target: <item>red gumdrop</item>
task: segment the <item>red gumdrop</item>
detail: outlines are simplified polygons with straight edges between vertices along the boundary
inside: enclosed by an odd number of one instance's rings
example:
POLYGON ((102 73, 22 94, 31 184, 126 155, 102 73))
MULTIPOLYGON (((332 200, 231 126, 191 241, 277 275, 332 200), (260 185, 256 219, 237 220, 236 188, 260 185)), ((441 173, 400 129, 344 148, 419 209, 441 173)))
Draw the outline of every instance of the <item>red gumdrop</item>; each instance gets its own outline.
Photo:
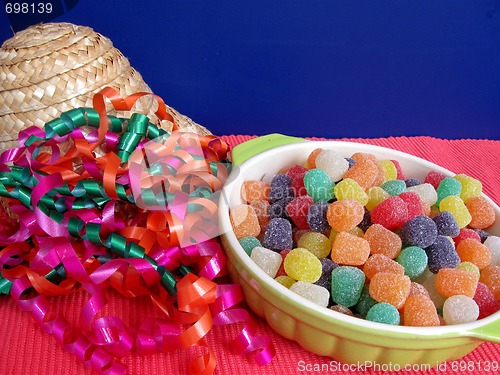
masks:
POLYGON ((282 250, 278 253, 281 255, 282 259, 281 265, 280 266, 277 272, 276 277, 281 276, 287 276, 287 273, 285 272, 284 265, 284 260, 286 256, 291 250, 289 249, 284 249, 286 250, 282 250))
POLYGON ((408 206, 406 202, 398 196, 393 196, 385 200, 375 207, 371 212, 371 219, 372 223, 379 224, 383 226, 388 229, 392 229, 401 227, 408 219, 408 206))
POLYGON ((397 179, 400 180, 405 180, 405 178, 404 173, 400 164, 397 160, 391 160, 393 159, 389 160, 393 163, 397 171, 397 179))
POLYGON ((478 319, 484 318, 493 314, 500 310, 500 302, 495 299, 495 297, 491 291, 484 283, 478 282, 475 294, 473 298, 477 304, 479 308, 479 315, 478 319))
POLYGON ((425 215, 422 203, 422 201, 417 193, 413 192, 404 192, 398 195, 408 206, 408 216, 407 220, 411 220, 413 218, 417 216, 425 215))
POLYGON ((313 199, 308 195, 303 195, 295 198, 286 205, 286 211, 295 224, 299 229, 310 229, 310 228, 307 222, 307 215, 310 205, 311 207, 314 203, 313 199))
POLYGON ((307 191, 304 185, 304 177, 308 170, 308 169, 300 165, 293 165, 286 173, 292 180, 292 187, 294 194, 296 197, 304 195, 307 195, 307 191))
POLYGON ((430 171, 425 178, 424 183, 428 183, 432 185, 436 190, 440 183, 445 177, 442 173, 436 171, 430 171))
POLYGON ((480 242, 481 242, 481 238, 479 234, 475 231, 473 229, 467 228, 461 228, 460 231, 459 235, 453 238, 456 247, 463 240, 467 238, 471 238, 480 242))

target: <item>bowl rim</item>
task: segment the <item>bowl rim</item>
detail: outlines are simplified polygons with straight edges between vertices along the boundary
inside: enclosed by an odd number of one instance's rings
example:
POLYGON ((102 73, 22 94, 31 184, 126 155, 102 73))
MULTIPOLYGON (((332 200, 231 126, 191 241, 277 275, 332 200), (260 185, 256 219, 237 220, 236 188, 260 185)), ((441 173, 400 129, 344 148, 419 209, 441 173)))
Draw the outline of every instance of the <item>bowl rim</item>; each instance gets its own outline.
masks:
MULTIPOLYGON (((332 149, 357 147, 359 152, 381 152, 393 154, 397 161, 402 158, 409 162, 414 162, 442 173, 449 177, 454 177, 456 173, 420 157, 398 150, 381 146, 340 140, 313 141, 306 140, 302 142, 281 146, 258 153, 234 168, 239 168, 239 174, 231 173, 223 188, 219 203, 219 212, 218 217, 221 228, 221 235, 225 237, 230 248, 225 250, 230 252, 243 264, 250 275, 279 299, 285 299, 287 303, 299 305, 304 312, 322 320, 332 320, 343 325, 347 325, 351 328, 355 327, 363 332, 372 331, 378 334, 385 333, 395 336, 404 335, 404 337, 412 336, 416 337, 447 336, 453 337, 464 336, 475 337, 474 332, 482 327, 500 319, 500 311, 489 316, 469 323, 428 327, 419 327, 385 324, 343 314, 315 304, 309 300, 293 292, 273 279, 256 265, 242 248, 232 230, 229 218, 229 202, 225 197, 230 196, 230 192, 239 185, 239 181, 243 182, 244 171, 267 158, 292 148, 303 148, 310 149, 327 147, 332 149)), ((500 218, 500 207, 488 196, 483 193, 481 194, 494 206, 496 215, 500 218)))

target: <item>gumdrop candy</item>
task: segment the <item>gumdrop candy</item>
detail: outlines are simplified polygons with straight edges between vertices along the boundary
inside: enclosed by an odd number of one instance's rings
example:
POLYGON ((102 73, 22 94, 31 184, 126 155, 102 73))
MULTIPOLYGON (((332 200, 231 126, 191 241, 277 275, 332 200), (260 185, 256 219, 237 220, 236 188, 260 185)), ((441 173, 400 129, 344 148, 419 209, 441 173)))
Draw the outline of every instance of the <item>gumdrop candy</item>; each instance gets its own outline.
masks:
POLYGON ((483 244, 487 238, 491 236, 487 231, 480 229, 474 229, 474 231, 478 233, 480 237, 480 240, 483 244))
POLYGON ((422 184, 422 183, 419 179, 413 178, 409 178, 405 180, 405 183, 407 188, 415 186, 422 184))
POLYGON ((374 187, 369 188, 367 192, 368 197, 368 201, 365 205, 366 209, 369 211, 371 211, 377 206, 385 200, 391 196, 385 191, 385 190, 378 186, 374 186, 374 187))
POLYGON ((404 275, 386 272, 379 272, 374 275, 369 285, 369 292, 372 298, 379 302, 386 302, 392 304, 396 309, 400 309, 404 304, 410 292, 411 286, 411 281, 409 277, 404 275))
POLYGON ((410 293, 408 298, 409 298, 414 295, 418 295, 420 294, 430 298, 429 292, 427 290, 422 284, 415 282, 412 281, 411 286, 410 293))
POLYGON ((289 217, 286 211, 286 206, 295 198, 291 197, 287 197, 280 200, 278 200, 271 204, 270 205, 268 209, 268 214, 270 219, 277 218, 282 218, 289 219, 289 217))
POLYGON ((484 245, 490 250, 491 256, 491 265, 500 266, 500 237, 496 236, 490 236, 484 241, 484 245))
POLYGON ((460 197, 451 195, 447 197, 443 198, 439 204, 439 209, 441 212, 445 211, 449 211, 455 218, 460 228, 466 227, 471 221, 472 217, 464 203, 460 197))
POLYGON ((369 198, 362 187, 354 180, 349 178, 345 178, 336 184, 334 188, 334 194, 337 200, 355 200, 359 202, 363 207, 368 202, 369 198))
POLYGON ((371 220, 371 214, 369 211, 365 211, 363 218, 363 220, 359 223, 357 227, 362 231, 363 231, 363 235, 364 237, 364 232, 366 232, 369 227, 373 224, 371 220))
POLYGON ((269 196, 269 200, 272 204, 280 200, 288 198, 293 198, 294 194, 292 186, 292 181, 291 177, 285 174, 277 174, 272 180, 270 186, 269 196))
POLYGON ((367 279, 372 279, 374 275, 380 272, 389 272, 404 275, 405 271, 404 267, 400 264, 392 259, 382 254, 375 254, 370 256, 363 266, 363 271, 367 279))
POLYGON ((304 185, 307 192, 312 198, 315 202, 324 201, 328 201, 334 198, 334 190, 335 184, 327 173, 321 169, 311 169, 305 174, 304 179, 304 185))
POLYGON ((307 214, 310 207, 314 202, 310 196, 306 195, 302 195, 295 198, 288 203, 286 207, 286 211, 288 215, 299 229, 310 229, 310 228, 307 222, 307 214))
POLYGON ((317 285, 324 287, 329 290, 331 289, 331 277, 333 269, 335 269, 339 265, 328 258, 320 258, 320 261, 322 265, 322 273, 320 277, 315 283, 317 285))
POLYGON ((460 233, 460 229, 456 220, 454 216, 448 211, 443 211, 434 217, 433 220, 436 224, 437 228, 437 234, 450 237, 457 237, 460 233))
POLYGON ((390 304, 385 302, 381 302, 376 304, 370 309, 366 315, 366 320, 381 323, 395 325, 400 325, 400 315, 398 310, 394 306, 390 304))
POLYGON ((345 315, 352 316, 354 315, 352 311, 352 310, 347 307, 340 305, 334 305, 329 308, 333 311, 335 311, 341 313, 345 315))
POLYGON ((435 305, 428 297, 422 294, 419 294, 408 297, 405 303, 403 315, 403 324, 406 326, 426 327, 433 326, 439 326, 440 322, 435 305))
POLYGON ((289 289, 296 281, 289 277, 290 276, 283 275, 279 275, 281 276, 276 276, 275 279, 277 282, 289 289))
POLYGON ((253 236, 249 236, 239 239, 240 246, 241 245, 247 254, 250 255, 253 249, 253 248, 262 246, 261 242, 255 237, 253 236))
POLYGON ((284 268, 284 259, 285 259, 287 254, 292 250, 290 249, 287 249, 279 251, 279 253, 282 258, 282 262, 276 274, 276 277, 281 276, 287 276, 287 274, 284 268))
POLYGON ((327 257, 330 253, 332 244, 327 236, 321 233, 317 232, 305 232, 300 238, 297 243, 298 247, 307 249, 312 253, 318 258, 323 258, 327 257))
POLYGON ((461 199, 466 203, 467 203, 469 199, 476 197, 481 195, 482 191, 482 183, 478 180, 474 178, 464 174, 458 174, 453 177, 460 182, 462 186, 462 189, 460 195, 461 199))
POLYGON ((474 296, 478 281, 479 281, 477 277, 471 273, 460 269, 443 268, 438 271, 436 279, 436 288, 439 293, 446 297, 449 297, 455 295, 465 295, 472 298, 474 296))
POLYGON ((398 172, 395 165, 394 164, 391 160, 381 160, 377 162, 378 166, 382 169, 383 173, 383 183, 390 180, 394 180, 398 178, 397 177, 398 172))
POLYGON ((328 224, 327 215, 328 209, 330 204, 326 202, 317 202, 310 206, 307 215, 307 222, 309 226, 313 231, 320 232, 324 232, 331 229, 329 222, 328 224))
POLYGON ((438 199, 436 203, 438 206, 443 199, 450 196, 455 196, 460 197, 462 187, 459 181, 455 179, 450 177, 445 177, 440 183, 436 190, 438 195, 438 199))
POLYGON ((438 234, 437 229, 436 223, 430 218, 426 216, 422 215, 423 216, 417 216, 407 222, 402 226, 400 235, 402 242, 407 244, 420 247, 425 248, 433 244, 438 234))
POLYGON ((404 192, 398 195, 407 205, 408 211, 408 215, 407 220, 411 220, 413 218, 417 216, 425 215, 423 202, 417 193, 413 192, 404 192))
POLYGON ((431 272, 436 273, 442 268, 455 268, 459 265, 461 261, 459 256, 454 246, 448 238, 444 236, 438 235, 434 243, 430 246, 425 249, 426 253, 428 257, 428 267, 431 272))
POLYGON ((319 305, 323 307, 327 307, 329 302, 330 296, 329 291, 325 288, 317 285, 302 281, 298 281, 290 287, 291 291, 319 305))
POLYGON ((368 285, 364 285, 362 289, 361 294, 358 301, 354 307, 357 312, 364 318, 372 306, 373 306, 378 303, 378 302, 371 297, 369 292, 369 288, 368 285))
POLYGON ((454 237, 453 240, 456 247, 463 240, 467 238, 471 238, 481 243, 481 239, 479 235, 476 231, 469 228, 461 228, 458 236, 454 237))
POLYGON ((355 153, 351 155, 351 157, 354 160, 358 163, 361 162, 365 160, 369 160, 375 163, 377 162, 377 159, 375 155, 370 153, 358 152, 355 153))
POLYGON ((427 183, 424 183, 419 185, 413 186, 407 188, 407 192, 414 192, 419 195, 421 199, 429 204, 429 206, 433 206, 437 201, 437 193, 435 189, 431 184, 427 183))
POLYGON ((417 246, 410 246, 403 249, 395 260, 404 267, 404 273, 408 276, 413 280, 422 275, 426 268, 427 267, 428 259, 426 252, 421 248, 417 246))
POLYGON ((349 169, 353 167, 356 162, 354 159, 347 157, 344 159, 347 160, 349 164, 349 169))
POLYGON ((256 214, 254 210, 251 206, 243 204, 235 207, 230 212, 230 219, 233 230, 238 240, 244 237, 251 236, 257 237, 260 232, 260 228, 258 219, 256 214))
POLYGON ((396 179, 401 180, 405 180, 405 177, 404 172, 399 162, 399 161, 391 159, 390 161, 394 164, 395 167, 397 172, 397 176, 396 179))
POLYGON ((500 266, 491 266, 491 265, 481 271, 480 281, 486 285, 491 291, 497 300, 500 301, 500 266))
POLYGON ((441 308, 446 298, 441 294, 438 291, 436 287, 436 282, 437 274, 431 273, 432 274, 420 283, 425 287, 428 292, 429 297, 434 304, 436 308, 441 308))
POLYGON ((316 159, 319 154, 325 149, 321 148, 316 148, 308 156, 306 164, 309 169, 313 169, 316 168, 316 159))
POLYGON ((356 200, 346 199, 347 200, 336 201, 331 204, 330 205, 327 212, 327 220, 333 230, 340 231, 348 231, 352 229, 358 225, 362 221, 364 214, 364 209, 362 205, 356 200))
POLYGON ((379 169, 377 165, 374 161, 366 159, 357 161, 344 175, 344 179, 351 179, 357 182, 361 188, 365 190, 374 186, 374 185, 379 173, 379 169))
POLYGON ((478 267, 473 263, 466 261, 465 262, 461 262, 457 267, 458 270, 462 270, 468 272, 472 274, 479 280, 480 276, 480 271, 478 267))
POLYGON ((395 233, 387 229, 379 224, 372 224, 366 231, 363 238, 369 243, 370 247, 370 254, 382 254, 392 259, 396 258, 400 252, 402 247, 402 242, 399 236, 395 233))
POLYGON ((470 238, 468 238, 463 240, 457 245, 456 250, 462 262, 470 262, 474 264, 481 270, 490 265, 491 261, 491 253, 487 246, 486 246, 480 242, 470 238))
POLYGON ((251 256, 250 256, 257 266, 263 270, 266 274, 273 278, 275 278, 278 270, 282 262, 282 258, 279 253, 273 251, 264 247, 255 247, 252 251, 251 256))
POLYGON ((480 282, 479 282, 476 289, 476 292, 473 298, 479 308, 479 314, 478 319, 481 319, 491 315, 492 314, 500 311, 500 302, 496 300, 494 295, 486 285, 480 282))
POLYGON ((424 182, 424 183, 428 183, 432 185, 436 190, 441 182, 445 177, 446 176, 441 173, 436 171, 430 171, 426 176, 424 182))
POLYGON ((241 193, 242 197, 247 203, 251 204, 260 201, 269 199, 270 186, 266 183, 262 181, 257 181, 251 180, 253 181, 245 181, 242 185, 241 193))
POLYGON ((373 223, 380 224, 386 228, 391 229, 400 228, 407 220, 408 214, 408 210, 407 205, 400 197, 394 196, 396 197, 390 197, 382 202, 374 208, 371 212, 371 219, 373 223))
POLYGON ((295 248, 287 254, 284 260, 284 267, 286 274, 295 280, 312 283, 316 282, 320 277, 322 273, 322 265, 319 259, 313 254, 306 249, 300 248, 295 248))
POLYGON ((286 249, 291 249, 293 245, 292 234, 292 228, 291 223, 287 220, 283 218, 272 218, 269 222, 266 230, 264 234, 263 245, 267 248, 273 250, 278 251, 286 249))
POLYGON ((400 180, 390 180, 385 182, 380 186, 391 196, 397 196, 406 191, 406 185, 404 181, 400 180))
POLYGON ((479 308, 475 301, 470 297, 463 295, 455 295, 450 297, 444 302, 443 309, 443 319, 447 325, 467 323, 471 322, 476 321, 479 315, 479 308))
POLYGON ((265 230, 266 229, 270 219, 269 212, 270 203, 266 200, 261 200, 263 201, 258 201, 251 204, 250 205, 254 210, 257 216, 260 228, 261 228, 261 232, 265 230))
POLYGON ((296 197, 306 195, 307 191, 304 184, 304 179, 306 172, 307 174, 308 169, 302 166, 298 165, 294 165, 288 170, 286 174, 291 177, 292 181, 291 184, 293 192, 296 197))
POLYGON ((483 196, 479 196, 468 199, 466 206, 472 218, 469 224, 469 227, 477 229, 483 229, 487 228, 492 225, 495 221, 496 217, 494 207, 492 203, 483 196))
POLYGON ((333 301, 338 304, 348 307, 354 306, 359 300, 365 280, 365 275, 361 270, 355 267, 347 266, 339 266, 332 271, 332 279, 331 296, 333 301))
POLYGON ((346 232, 341 232, 336 235, 334 242, 333 240, 331 255, 331 259, 339 265, 358 266, 364 264, 370 255, 370 246, 367 240, 346 232))
POLYGON ((315 162, 317 168, 324 170, 330 177, 334 182, 341 180, 349 168, 349 163, 341 156, 332 150, 326 149, 317 155, 315 162))

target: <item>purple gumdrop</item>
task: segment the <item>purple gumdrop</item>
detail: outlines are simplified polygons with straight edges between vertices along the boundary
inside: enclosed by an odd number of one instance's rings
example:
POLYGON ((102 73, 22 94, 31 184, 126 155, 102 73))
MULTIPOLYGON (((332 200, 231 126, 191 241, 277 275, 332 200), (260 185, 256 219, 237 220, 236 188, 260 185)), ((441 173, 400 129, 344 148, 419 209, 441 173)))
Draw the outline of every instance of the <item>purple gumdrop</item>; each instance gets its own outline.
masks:
POLYGON ((320 277, 314 284, 321 286, 329 290, 331 289, 331 276, 332 270, 339 266, 338 265, 337 263, 328 258, 321 258, 319 259, 322 265, 322 273, 320 277))
POLYGON ((448 211, 443 211, 434 217, 433 220, 436 224, 438 233, 438 235, 448 236, 453 238, 459 235, 460 229, 458 224, 454 216, 448 211))
POLYGON ((421 184, 421 181, 415 178, 410 178, 406 180, 405 179, 405 183, 407 188, 409 187, 416 186, 421 184))
POLYGON ((290 222, 286 219, 282 218, 274 218, 269 221, 266 230, 264 234, 263 246, 267 248, 278 252, 282 250, 288 249, 292 249, 293 245, 292 232, 292 226, 290 222))
POLYGON ((314 231, 319 232, 323 232, 331 228, 328 222, 326 214, 327 214, 329 203, 323 201, 319 201, 310 206, 308 210, 307 217, 307 222, 310 228, 314 231))
POLYGON ((286 207, 293 199, 293 197, 288 197, 279 200, 271 204, 270 205, 268 209, 268 214, 271 219, 274 218, 284 218, 288 220, 291 220, 289 216, 286 211, 286 207))
POLYGON ((292 185, 292 179, 290 176, 283 174, 277 174, 272 180, 270 186, 269 199, 270 203, 274 203, 278 201, 289 197, 293 198, 294 196, 292 185))
POLYGON ((434 243, 430 246, 425 249, 426 253, 428 257, 428 267, 431 272, 436 273, 442 268, 455 268, 459 265, 461 261, 453 243, 452 243, 448 237, 440 235, 438 235, 434 243))
POLYGON ((436 223, 430 218, 424 215, 420 215, 422 216, 417 216, 412 219, 408 221, 402 226, 400 235, 403 242, 410 245, 417 246, 422 248, 426 248, 434 243, 438 234, 437 229, 436 223))

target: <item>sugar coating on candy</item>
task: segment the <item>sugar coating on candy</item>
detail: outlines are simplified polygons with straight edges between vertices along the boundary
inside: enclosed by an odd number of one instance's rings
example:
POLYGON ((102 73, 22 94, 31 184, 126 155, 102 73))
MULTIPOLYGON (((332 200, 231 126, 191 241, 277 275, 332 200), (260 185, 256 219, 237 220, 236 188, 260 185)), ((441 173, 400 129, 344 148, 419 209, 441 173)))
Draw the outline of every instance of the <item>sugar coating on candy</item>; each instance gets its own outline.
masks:
POLYGON ((473 219, 464 203, 460 197, 451 195, 443 198, 439 204, 439 209, 441 212, 445 211, 449 211, 455 218, 460 228, 465 228, 471 221, 473 219))
POLYGON ((358 161, 344 174, 344 179, 351 179, 357 182, 361 188, 365 190, 374 186, 374 185, 379 173, 379 169, 376 163, 373 161, 367 159, 358 161))
POLYGON ((420 247, 425 248, 433 244, 438 234, 437 229, 436 223, 430 218, 426 216, 420 215, 422 216, 417 216, 407 222, 402 226, 400 235, 403 242, 407 244, 420 247))
POLYGON ((461 199, 466 203, 472 198, 481 195, 482 191, 482 183, 478 180, 474 178, 464 174, 458 174, 453 177, 460 182, 462 186, 462 189, 460 195, 461 199))
POLYGON ((404 267, 400 264, 392 259, 382 254, 375 254, 370 256, 363 266, 363 271, 367 279, 372 279, 375 274, 379 272, 389 272, 404 275, 405 271, 404 267))
POLYGON ((394 164, 391 160, 381 160, 377 162, 378 166, 382 169, 383 173, 383 182, 384 182, 397 179, 397 176, 398 172, 395 165, 394 164))
POLYGON ((355 227, 362 221, 364 214, 364 208, 358 201, 350 199, 345 199, 347 200, 336 201, 331 204, 330 205, 327 212, 327 220, 333 230, 340 231, 348 231, 355 227))
POLYGON ((346 232, 341 232, 336 235, 332 245, 331 255, 330 256, 333 261, 340 265, 359 266, 364 264, 370 255, 370 246, 367 240, 346 232))
POLYGON ((261 242, 255 237, 253 236, 249 236, 239 239, 240 246, 241 245, 247 254, 250 255, 253 249, 253 248, 262 246, 261 242))
POLYGON ((316 168, 316 162, 315 164, 316 158, 323 150, 323 148, 316 148, 308 156, 306 164, 309 169, 312 169, 316 168))
POLYGON ((378 303, 378 302, 371 297, 369 293, 369 289, 368 285, 364 285, 361 292, 359 299, 357 303, 354 307, 355 310, 364 318, 372 306, 373 306, 378 303))
POLYGON ((369 285, 369 292, 372 298, 379 302, 386 302, 391 304, 399 310, 404 304, 410 292, 411 286, 411 281, 408 276, 394 273, 384 272, 379 272, 373 276, 369 285))
POLYGON ((420 294, 430 298, 429 293, 425 287, 422 284, 415 282, 412 281, 411 286, 410 293, 408 298, 414 295, 418 295, 420 294))
POLYGON ((480 281, 486 285, 491 291, 497 300, 500 301, 500 266, 489 266, 481 271, 480 281))
POLYGON ((470 198, 466 204, 466 206, 471 216, 471 220, 469 224, 469 227, 477 229, 483 229, 487 228, 492 225, 495 221, 496 217, 494 207, 492 203, 482 196, 470 198))
POLYGON ((345 315, 352 316, 354 315, 352 311, 352 310, 347 307, 340 305, 334 305, 329 308, 333 311, 335 311, 341 313, 345 315))
POLYGON ((304 185, 306 190, 309 195, 315 202, 324 201, 328 201, 334 198, 334 190, 335 184, 330 177, 324 170, 315 168, 308 171, 304 176, 304 185))
POLYGON ((292 181, 292 188, 295 196, 299 196, 306 195, 307 191, 304 185, 304 177, 308 170, 308 169, 300 165, 293 165, 287 172, 286 174, 291 177, 292 181))
POLYGON ((368 202, 369 198, 362 187, 354 180, 349 178, 345 178, 336 184, 334 188, 334 194, 337 200, 355 200, 359 202, 363 207, 368 202))
POLYGON ((260 201, 264 200, 268 200, 269 197, 270 187, 266 182, 260 181, 250 180, 252 181, 247 181, 243 182, 241 190, 241 196, 247 203, 251 204, 260 201))
POLYGON ((310 196, 306 195, 302 195, 295 198, 288 203, 285 209, 288 215, 299 229, 310 229, 310 228, 307 222, 307 213, 310 207, 314 202, 310 196))
POLYGON ((430 171, 426 176, 424 182, 424 183, 428 183, 432 185, 436 190, 441 182, 445 177, 446 176, 441 173, 436 171, 430 171))
POLYGON ((407 188, 415 186, 422 184, 422 183, 419 179, 413 178, 409 178, 405 180, 405 183, 407 188))
POLYGON ((325 288, 317 285, 302 281, 298 281, 290 287, 290 290, 299 295, 323 307, 327 307, 329 303, 329 297, 330 299, 329 291, 325 288))
POLYGON ((286 198, 294 198, 294 193, 292 187, 292 181, 291 177, 285 174, 277 174, 272 180, 270 185, 269 198, 269 202, 273 203, 286 198))
POLYGON ((467 238, 471 238, 481 243, 481 239, 479 235, 476 231, 469 228, 461 228, 458 236, 457 236, 453 238, 456 247, 463 240, 467 238))
POLYGON ((479 282, 476 289, 476 292, 473 298, 479 308, 479 314, 478 319, 481 319, 491 315, 492 314, 500 311, 500 302, 496 300, 494 295, 486 285, 480 282, 479 282))
POLYGON ((408 214, 408 210, 407 205, 400 197, 394 196, 396 197, 390 197, 383 201, 378 205, 371 211, 371 218, 373 223, 380 224, 386 228, 391 229, 400 228, 407 220, 408 214))
POLYGON ((350 157, 358 163, 365 160, 369 160, 375 163, 377 162, 377 159, 375 155, 370 153, 361 152, 357 152, 353 154, 350 157))
POLYGON ((334 182, 341 180, 349 168, 349 163, 341 156, 332 150, 326 149, 321 152, 317 156, 315 161, 316 167, 325 171, 330 177, 334 182))
POLYGON ((288 219, 289 217, 287 214, 286 209, 286 205, 293 200, 293 197, 288 197, 280 200, 276 201, 269 206, 268 210, 268 214, 270 219, 277 218, 283 218, 288 219))
POLYGON ((307 249, 312 253, 318 258, 324 258, 330 254, 332 244, 328 237, 322 233, 316 232, 305 232, 300 238, 297 243, 298 247, 307 249))
POLYGON ((266 274, 273 278, 275 278, 278 270, 282 262, 282 258, 279 253, 273 251, 264 247, 255 247, 252 251, 250 256, 257 266, 263 270, 266 274))
POLYGON ((325 232, 331 228, 328 222, 327 217, 328 208, 330 204, 326 202, 317 202, 310 206, 307 215, 307 222, 310 228, 314 231, 321 232, 325 232))
POLYGON ((442 200, 443 199, 450 196, 456 196, 460 197, 462 187, 459 181, 455 179, 450 177, 445 177, 439 184, 436 190, 438 197, 436 204, 439 205, 442 200))
POLYGON ((441 212, 433 218, 437 228, 437 233, 440 235, 452 237, 452 238, 458 236, 460 233, 460 229, 456 220, 454 216, 448 211, 441 212))
POLYGON ((404 273, 408 276, 413 280, 422 275, 426 268, 427 267, 428 259, 426 252, 421 248, 417 246, 410 246, 403 249, 395 260, 404 268, 404 273))
POLYGON ((368 197, 368 201, 365 205, 366 209, 369 211, 371 211, 382 202, 391 196, 384 190, 379 186, 375 186, 368 189, 367 192, 368 197))
POLYGON ((474 296, 478 281, 479 281, 477 277, 471 273, 460 269, 443 268, 438 271, 436 278, 436 288, 439 293, 446 297, 449 297, 455 295, 465 295, 472 298, 474 296))
POLYGON ((435 189, 432 185, 428 183, 424 183, 419 185, 413 186, 407 188, 407 192, 413 192, 417 193, 422 200, 426 202, 431 206, 433 206, 437 201, 437 193, 435 189))
POLYGON ((486 231, 481 229, 474 229, 475 232, 479 234, 481 243, 482 242, 483 244, 485 241, 490 235, 491 234, 486 231))
POLYGON ((443 318, 447 325, 457 324, 461 324, 476 321, 479 315, 479 308, 475 301, 470 297, 462 295, 455 295, 450 297, 444 302, 443 309, 443 318))
POLYGON ((276 281, 287 288, 290 288, 296 281, 291 278, 290 277, 285 275, 281 275, 281 276, 274 277, 276 281))
POLYGON ((461 260, 455 248, 448 238, 444 236, 438 235, 434 243, 430 246, 425 249, 426 253, 428 257, 428 267, 431 272, 436 273, 442 268, 456 268, 460 264, 461 260))
POLYGON ((431 273, 431 276, 430 276, 421 282, 421 284, 425 287, 428 292, 430 298, 434 304, 436 308, 438 308, 442 306, 446 298, 441 294, 438 291, 436 287, 436 282, 437 274, 431 273))
POLYGON ((391 259, 396 258, 401 250, 402 246, 402 242, 399 236, 395 233, 387 229, 379 224, 372 224, 366 231, 363 238, 369 243, 370 247, 370 254, 381 254, 385 255, 391 259))
POLYGON ((315 283, 315 284, 327 288, 329 291, 331 287, 331 274, 334 268, 335 269, 339 265, 331 260, 332 259, 326 258, 320 258, 320 261, 322 265, 322 273, 320 277, 315 283))
POLYGON ((266 230, 264 236, 263 245, 268 248, 272 250, 278 251, 286 249, 291 249, 293 245, 292 234, 292 228, 291 223, 287 220, 283 218, 272 218, 269 222, 266 230))
POLYGON ((406 185, 404 181, 400 180, 390 180, 385 182, 380 186, 391 196, 397 196, 406 191, 406 185))
POLYGON ((279 251, 279 253, 282 258, 282 262, 276 274, 276 277, 281 276, 287 276, 287 275, 284 268, 284 259, 285 259, 287 254, 292 250, 290 249, 287 249, 279 251))
POLYGON ((333 301, 338 304, 348 307, 355 306, 360 297, 365 280, 365 275, 361 270, 355 267, 347 266, 339 266, 332 271, 332 279, 331 296, 333 301))
POLYGON ((370 309, 366 315, 366 320, 381 323, 395 325, 400 325, 400 315, 398 311, 394 306, 390 304, 385 302, 381 302, 376 304, 370 309))
POLYGON ((268 224, 270 219, 269 212, 270 203, 266 200, 261 200, 263 201, 258 201, 250 204, 251 206, 254 210, 256 214, 258 219, 259 225, 261 228, 261 232, 266 229, 267 225, 268 224))
POLYGON ((484 245, 490 250, 491 256, 491 265, 500 266, 500 237, 496 236, 488 236, 484 242, 484 245))
POLYGON ((284 260, 284 267, 286 274, 295 280, 313 283, 319 279, 322 273, 322 265, 319 259, 313 254, 306 249, 302 248, 294 248, 286 256, 284 260))
POLYGON ((491 261, 491 253, 488 247, 480 242, 470 238, 468 238, 463 240, 457 245, 456 250, 462 262, 470 262, 474 264, 481 270, 490 265, 491 261))
POLYGON ((230 219, 231 223, 234 233, 238 239, 249 236, 258 236, 260 232, 260 228, 258 219, 256 214, 254 210, 251 206, 243 204, 235 207, 230 212, 230 219))
POLYGON ((413 192, 404 192, 398 195, 407 205, 408 211, 408 215, 407 220, 411 220, 413 218, 417 216, 425 215, 423 202, 417 193, 413 192))
POLYGON ((479 280, 480 276, 480 271, 478 267, 473 263, 466 261, 465 262, 461 262, 457 267, 458 270, 462 270, 468 272, 472 274, 479 280))
POLYGON ((401 180, 405 180, 405 177, 404 172, 399 162, 399 161, 393 159, 389 160, 393 163, 397 171, 397 175, 396 179, 401 180))
POLYGON ((426 327, 435 326, 439 326, 440 322, 435 305, 429 298, 422 294, 419 294, 408 297, 405 303, 403 315, 403 324, 406 326, 426 327))
POLYGON ((366 232, 369 227, 373 224, 371 220, 371 214, 369 211, 365 211, 363 218, 363 220, 358 224, 358 228, 364 232, 362 233, 366 232))

